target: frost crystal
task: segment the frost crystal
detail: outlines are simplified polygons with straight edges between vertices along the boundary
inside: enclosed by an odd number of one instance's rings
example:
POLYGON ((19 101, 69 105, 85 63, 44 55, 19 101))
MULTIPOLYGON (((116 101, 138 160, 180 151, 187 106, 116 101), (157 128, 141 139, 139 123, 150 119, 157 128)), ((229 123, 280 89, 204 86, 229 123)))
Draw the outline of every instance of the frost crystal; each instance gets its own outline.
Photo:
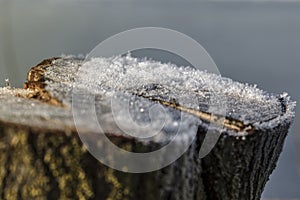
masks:
MULTIPOLYGON (((50 69, 46 74, 50 79, 60 79, 60 81, 54 81, 48 89, 56 96, 63 95, 63 99, 67 99, 65 103, 70 105, 72 101, 70 93, 73 87, 79 92, 86 94, 94 94, 96 101, 96 107, 101 113, 98 117, 104 124, 114 120, 122 124, 127 131, 132 131, 131 127, 133 122, 139 126, 143 127, 144 131, 152 129, 158 130, 163 126, 164 131, 176 129, 180 122, 180 116, 171 108, 162 108, 156 101, 170 102, 193 110, 223 115, 231 119, 237 119, 247 124, 252 124, 259 128, 276 126, 279 122, 286 119, 291 120, 294 116, 294 112, 295 102, 291 102, 287 94, 276 96, 265 92, 253 85, 240 83, 218 75, 200 71, 191 67, 179 67, 173 64, 167 64, 151 60, 134 58, 129 55, 125 56, 118 56, 107 58, 94 58, 82 64, 80 59, 68 59, 67 64, 65 59, 58 60, 54 63, 61 68, 55 68, 56 72, 50 69), (65 84, 62 88, 69 88, 59 94, 56 90, 57 86, 56 84, 65 84), (285 101, 286 110, 283 112, 282 105, 285 101), (224 106, 226 109, 226 113, 221 112, 224 106), (114 116, 108 114, 113 111, 114 116), (106 108, 110 106, 112 110, 106 108)), ((203 124, 203 121, 194 116, 183 113, 186 117, 184 130, 188 130, 195 125, 203 124)), ((111 126, 107 126, 112 132, 116 130, 111 126)), ((83 119, 83 124, 87 122, 83 119)))

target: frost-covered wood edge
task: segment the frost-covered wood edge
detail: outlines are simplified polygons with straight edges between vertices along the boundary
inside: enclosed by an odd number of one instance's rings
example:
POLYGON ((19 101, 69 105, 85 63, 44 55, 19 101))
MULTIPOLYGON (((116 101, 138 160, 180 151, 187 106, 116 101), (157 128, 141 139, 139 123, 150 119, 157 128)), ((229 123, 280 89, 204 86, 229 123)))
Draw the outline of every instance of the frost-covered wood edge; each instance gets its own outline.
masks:
MULTIPOLYGON (((198 139, 193 143, 188 151, 178 160, 170 166, 158 171, 144 174, 128 174, 108 168, 101 164, 86 151, 77 135, 74 126, 70 109, 63 107, 60 101, 52 98, 45 88, 43 73, 51 63, 52 59, 43 62, 36 67, 35 74, 29 73, 28 81, 24 88, 28 90, 5 88, 0 89, 1 114, 0 121, 0 147, 1 151, 0 164, 0 195, 1 199, 126 199, 242 199, 259 199, 270 174, 274 169, 283 145, 288 129, 293 117, 285 115, 290 105, 282 98, 282 108, 287 109, 283 112, 281 123, 273 127, 260 124, 261 129, 257 129, 251 134, 237 137, 224 132, 213 152, 202 160, 198 160, 198 151, 206 131, 204 126, 198 128, 198 139)), ((128 150, 151 149, 154 147, 131 140, 111 136, 111 140, 128 150)))

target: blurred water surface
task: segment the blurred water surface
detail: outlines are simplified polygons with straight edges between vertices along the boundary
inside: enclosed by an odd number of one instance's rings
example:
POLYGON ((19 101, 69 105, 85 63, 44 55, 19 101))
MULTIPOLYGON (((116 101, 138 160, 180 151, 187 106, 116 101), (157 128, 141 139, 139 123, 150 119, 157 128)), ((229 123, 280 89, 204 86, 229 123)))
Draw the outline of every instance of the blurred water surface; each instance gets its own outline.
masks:
MULTIPOLYGON (((255 83, 261 88, 274 93, 288 92, 294 100, 300 100, 299 80, 300 70, 300 3, 291 1, 290 2, 248 1, 201 1, 166 0, 162 1, 130 0, 93 1, 89 0, 42 1, 34 0, 0 0, 0 85, 4 86, 4 79, 9 77, 13 86, 22 86, 29 68, 45 58, 65 54, 86 54, 100 42, 112 35, 135 27, 154 26, 169 28, 185 33, 202 44, 211 55, 217 64, 222 75, 242 82, 255 83)), ((264 193, 264 197, 273 198, 293 198, 300 197, 300 169, 296 167, 300 160, 299 147, 300 123, 298 116, 288 137, 278 165, 269 182, 264 193)), ((162 61, 168 61, 169 57, 164 57, 162 61)), ((159 56, 152 52, 152 57, 159 56)), ((299 108, 297 113, 300 114, 299 108)))

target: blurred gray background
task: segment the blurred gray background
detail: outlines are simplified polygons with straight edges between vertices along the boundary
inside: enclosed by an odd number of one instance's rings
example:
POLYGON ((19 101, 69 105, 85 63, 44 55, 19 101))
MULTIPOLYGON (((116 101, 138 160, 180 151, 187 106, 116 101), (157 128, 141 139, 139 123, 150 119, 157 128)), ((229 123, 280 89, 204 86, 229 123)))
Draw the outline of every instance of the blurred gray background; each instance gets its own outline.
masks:
MULTIPOLYGON (((0 0, 0 85, 3 86, 5 78, 9 78, 12 86, 21 87, 25 80, 26 74, 29 69, 45 58, 67 54, 86 54, 107 37, 132 28, 148 26, 155 26, 173 29, 189 35, 205 47, 217 64, 222 75, 243 82, 256 84, 261 88, 273 93, 281 93, 285 91, 291 95, 293 100, 300 101, 300 1, 249 1, 243 0, 229 1, 225 0, 213 1, 173 0, 107 0, 103 1, 91 0, 0 0)), ((300 198, 300 117, 297 117, 286 141, 284 150, 277 167, 266 187, 263 197, 268 198, 300 198)), ((160 56, 162 61, 171 61, 176 63, 176 59, 160 56)), ((299 108, 296 114, 300 114, 299 108)), ((153 53, 154 58, 158 55, 153 53)), ((179 60, 177 64, 182 64, 179 60)))

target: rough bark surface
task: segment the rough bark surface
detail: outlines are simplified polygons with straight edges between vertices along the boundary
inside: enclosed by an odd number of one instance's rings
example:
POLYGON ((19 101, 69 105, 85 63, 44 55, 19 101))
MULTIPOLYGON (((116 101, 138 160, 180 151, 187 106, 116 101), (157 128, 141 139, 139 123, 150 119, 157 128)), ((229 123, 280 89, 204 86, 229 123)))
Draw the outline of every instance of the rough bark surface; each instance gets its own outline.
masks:
MULTIPOLYGON (((282 113, 262 122, 249 124, 251 131, 238 134, 237 128, 245 127, 242 119, 227 118, 228 122, 217 144, 210 154, 203 159, 199 159, 198 154, 207 130, 205 126, 199 126, 196 139, 180 159, 168 166, 158 171, 140 174, 126 173, 111 169, 102 164, 89 153, 78 136, 73 121, 71 109, 63 103, 69 101, 70 95, 65 81, 55 80, 46 74, 47 70, 55 70, 61 75, 60 66, 62 62, 68 67, 73 62, 80 62, 80 59, 70 58, 56 58, 44 61, 29 72, 25 89, 0 88, 0 183, 0 199, 86 199, 137 200, 141 199, 150 200, 162 199, 177 200, 235 200, 259 200, 265 185, 275 167, 291 122, 293 118, 293 103, 283 98, 279 99, 282 113), (270 126, 264 125, 277 118, 270 126), (63 92, 58 96, 61 87, 63 92), (59 64, 53 64, 56 59, 59 64)), ((148 151, 163 146, 163 142, 144 143, 133 139, 110 134, 108 138, 120 147, 133 152, 148 151)), ((159 102, 174 109, 179 109, 173 103, 159 102)), ((89 133, 94 130, 87 128, 85 132, 89 133)), ((204 114, 199 112, 199 118, 205 116, 204 114)), ((74 68, 69 74, 74 75, 74 68)), ((183 112, 187 109, 180 108, 183 112)))
POLYGON ((276 165, 279 155, 282 150, 284 138, 286 137, 289 124, 285 124, 264 132, 256 131, 253 135, 249 136, 245 141, 231 137, 222 136, 219 141, 210 154, 202 160, 202 164, 203 170, 202 175, 205 185, 205 189, 208 199, 237 200, 241 199, 250 200, 260 200, 264 187, 276 165))
MULTIPOLYGON (((107 167, 102 164, 89 154, 82 144, 76 133, 70 132, 34 131, 27 127, 16 127, 1 123, 0 126, 0 149, 1 153, 0 162, 0 199, 110 199, 114 200, 133 199, 144 199, 148 200, 157 199, 204 199, 204 194, 201 177, 201 168, 199 159, 195 155, 196 145, 192 145, 185 155, 177 161, 164 169, 153 172, 141 174, 133 174, 121 172, 107 167)), ((142 148, 133 141, 125 142, 117 138, 110 138, 121 147, 142 148)))

